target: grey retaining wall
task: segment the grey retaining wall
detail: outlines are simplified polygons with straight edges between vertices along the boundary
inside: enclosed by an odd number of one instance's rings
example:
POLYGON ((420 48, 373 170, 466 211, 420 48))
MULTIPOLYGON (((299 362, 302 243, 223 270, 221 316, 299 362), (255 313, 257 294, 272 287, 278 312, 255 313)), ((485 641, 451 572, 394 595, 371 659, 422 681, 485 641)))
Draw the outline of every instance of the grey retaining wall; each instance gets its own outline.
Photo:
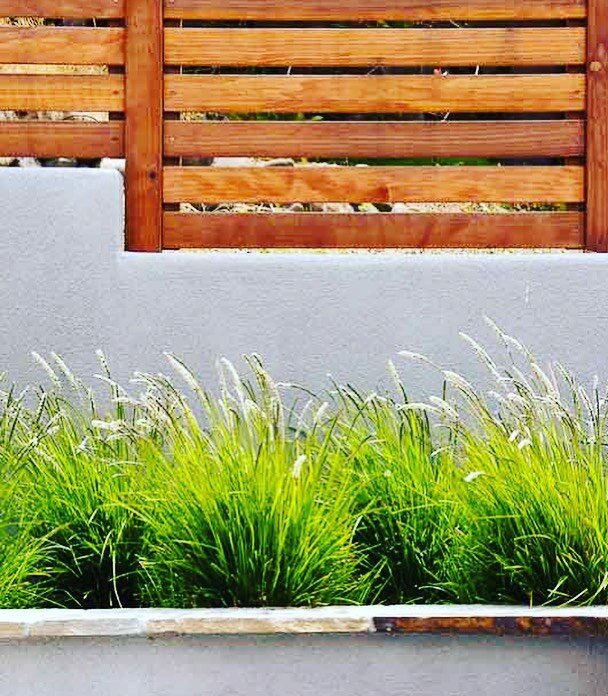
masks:
MULTIPOLYGON (((29 352, 58 351, 80 375, 97 371, 94 352, 100 347, 108 354, 117 378, 126 379, 134 369, 153 371, 164 368, 162 352, 168 350, 180 355, 204 377, 213 377, 215 358, 224 355, 236 361, 243 352, 259 352, 279 379, 304 382, 317 389, 326 385, 326 374, 370 388, 387 382, 385 365, 401 348, 421 352, 472 377, 481 370, 470 350, 458 336, 462 330, 484 339, 490 338, 482 318, 487 315, 526 342, 544 359, 562 359, 588 380, 598 373, 608 377, 608 255, 549 254, 257 253, 236 252, 133 254, 123 253, 123 186, 118 172, 89 170, 0 169, 0 259, 0 368, 22 382, 42 377, 29 352)), ((403 365, 410 388, 422 395, 437 388, 437 378, 424 369, 403 365)))

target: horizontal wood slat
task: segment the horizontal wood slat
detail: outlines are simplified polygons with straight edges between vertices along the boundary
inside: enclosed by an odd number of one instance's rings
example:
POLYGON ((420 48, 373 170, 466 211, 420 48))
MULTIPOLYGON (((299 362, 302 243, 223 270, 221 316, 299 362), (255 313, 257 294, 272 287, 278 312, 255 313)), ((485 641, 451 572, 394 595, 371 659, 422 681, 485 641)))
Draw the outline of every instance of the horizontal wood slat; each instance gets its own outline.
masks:
POLYGON ((81 158, 122 157, 124 153, 124 123, 117 121, 102 123, 58 122, 0 122, 0 152, 3 156, 48 158, 61 157, 81 158))
POLYGON ((585 126, 581 119, 545 121, 464 121, 410 122, 388 121, 365 122, 357 121, 327 122, 219 121, 188 122, 165 121, 165 155, 171 157, 225 157, 229 156, 272 157, 347 157, 370 158, 445 157, 571 157, 583 155, 585 150, 585 126))
POLYGON ((361 21, 366 20, 408 20, 412 21, 433 20, 493 20, 570 19, 586 17, 586 0, 532 0, 528 2, 503 0, 348 0, 292 0, 288 3, 283 0, 165 0, 165 16, 174 19, 211 19, 288 21, 333 20, 361 21))
MULTIPOLYGON (((586 0, 533 0, 527 3, 502 0, 352 0, 347 3, 342 0, 292 0, 288 3, 278 0, 165 0, 165 17, 171 19, 226 19, 290 21, 331 20, 409 20, 413 21, 458 19, 463 20, 492 20, 577 19, 586 17, 586 0)), ((89 18, 123 18, 125 13, 124 0, 0 0, 0 16, 23 16, 89 18)))
POLYGON ((168 28, 165 32, 165 59, 167 64, 243 66, 416 66, 424 65, 459 66, 506 66, 583 64, 586 58, 585 44, 586 30, 582 28, 425 29, 244 29, 234 28, 176 29, 168 28))
POLYGON ((124 106, 124 78, 120 75, 84 75, 80 76, 64 75, 0 75, 0 109, 7 110, 42 111, 122 111, 124 106))
MULTIPOLYGON (((527 3, 502 0, 352 0, 347 3, 342 0, 292 0, 289 4, 279 0, 165 0, 165 17, 171 19, 206 19, 295 21, 326 20, 409 20, 413 21, 458 19, 463 20, 494 20, 569 19, 580 19, 586 16, 586 0, 533 0, 527 3)), ((28 16, 82 18, 123 18, 125 13, 124 0, 0 0, 0 16, 28 16)))
POLYGON ((321 113, 440 112, 536 112, 581 111, 585 108, 585 76, 578 74, 548 74, 544 75, 460 76, 332 76, 165 75, 165 109, 171 111, 237 112, 247 113, 264 112, 294 113, 301 112, 321 113))
POLYGON ((122 18, 124 14, 124 0, 0 0, 0 17, 19 17, 80 18, 122 18))
POLYGON ((164 215, 164 249, 199 248, 466 248, 582 248, 584 232, 584 215, 576 212, 556 213, 530 213, 497 215, 475 214, 326 214, 309 213, 297 214, 182 214, 169 212, 164 215))
POLYGON ((49 27, 32 27, 2 26, 0 30, 0 63, 45 64, 68 64, 91 65, 99 64, 118 65, 124 64, 124 28, 111 28, 49 27))
POLYGON ((194 167, 167 167, 164 171, 164 201, 171 203, 184 201, 214 203, 274 201, 278 203, 347 201, 352 203, 375 202, 532 202, 580 202, 584 200, 585 168, 576 166, 550 167, 473 167, 469 166, 455 167, 329 167, 260 167, 238 168, 194 167))

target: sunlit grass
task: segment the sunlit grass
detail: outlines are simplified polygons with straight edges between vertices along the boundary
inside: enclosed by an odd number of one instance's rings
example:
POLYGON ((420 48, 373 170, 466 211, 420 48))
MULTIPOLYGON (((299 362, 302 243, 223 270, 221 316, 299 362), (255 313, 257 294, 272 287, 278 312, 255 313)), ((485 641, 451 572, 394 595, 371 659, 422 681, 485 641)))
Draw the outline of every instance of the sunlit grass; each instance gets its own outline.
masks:
POLYGON ((113 382, 101 355, 100 389, 91 390, 75 377, 57 355, 42 364, 51 386, 19 394, 0 381, 0 606, 118 607, 123 606, 303 606, 372 602, 467 602, 533 604, 605 604, 608 600, 608 508, 606 468, 607 395, 596 384, 585 390, 563 367, 543 368, 523 346, 496 329, 506 359, 504 368, 469 338, 494 383, 490 390, 473 387, 459 375, 438 368, 445 390, 427 403, 411 403, 396 368, 390 363, 395 388, 388 394, 360 394, 352 387, 333 385, 325 394, 309 395, 304 389, 276 383, 255 356, 248 358, 248 377, 242 378, 228 361, 220 362, 218 384, 205 389, 178 359, 167 356, 173 376, 137 374, 125 389, 113 382))
POLYGON ((362 563, 373 579, 367 602, 398 603, 441 600, 444 594, 437 586, 444 558, 451 542, 455 520, 455 503, 450 498, 449 482, 454 472, 447 450, 435 449, 438 441, 432 434, 432 427, 426 414, 408 408, 405 389, 392 364, 397 396, 361 395, 351 388, 338 388, 342 448, 358 480, 357 501, 360 517, 356 538, 362 553, 362 563))
POLYGON ((510 358, 505 368, 499 368, 484 350, 474 344, 494 378, 496 391, 485 398, 458 377, 449 376, 460 401, 459 420, 451 426, 458 434, 458 459, 462 472, 462 482, 455 492, 467 523, 460 534, 456 560, 447 574, 455 598, 464 601, 546 604, 606 604, 608 600, 608 480, 606 468, 606 426, 608 422, 608 402, 597 384, 588 391, 560 364, 544 371, 531 353, 517 341, 497 330, 510 358))
POLYGON ((175 407, 167 418, 163 445, 148 460, 149 487, 146 494, 145 517, 148 532, 143 575, 146 599, 150 604, 190 606, 288 606, 354 602, 363 597, 365 580, 357 571, 357 550, 352 540, 357 520, 354 511, 354 483, 333 437, 333 423, 321 423, 317 415, 292 430, 279 389, 255 358, 249 362, 257 382, 251 386, 242 381, 228 362, 221 367, 221 395, 217 400, 202 390, 182 365, 173 361, 193 386, 202 412, 203 426, 167 380, 149 378, 152 388, 157 390, 163 403, 173 398, 175 407))
MULTIPOLYGON (((23 535, 34 543, 43 538, 43 554, 38 561, 37 573, 44 578, 38 582, 44 603, 72 607, 116 607, 136 604, 136 578, 139 560, 141 520, 129 507, 130 494, 137 483, 138 466, 134 460, 136 444, 130 433, 135 411, 131 410, 131 422, 118 398, 112 412, 100 416, 92 393, 71 374, 61 359, 55 356, 54 367, 39 359, 52 379, 53 389, 39 393, 35 407, 36 418, 26 417, 26 424, 35 419, 38 432, 34 447, 30 444, 20 456, 23 461, 14 480, 12 508, 16 508, 22 521, 23 535)), ((114 398, 120 394, 114 389, 114 398)))

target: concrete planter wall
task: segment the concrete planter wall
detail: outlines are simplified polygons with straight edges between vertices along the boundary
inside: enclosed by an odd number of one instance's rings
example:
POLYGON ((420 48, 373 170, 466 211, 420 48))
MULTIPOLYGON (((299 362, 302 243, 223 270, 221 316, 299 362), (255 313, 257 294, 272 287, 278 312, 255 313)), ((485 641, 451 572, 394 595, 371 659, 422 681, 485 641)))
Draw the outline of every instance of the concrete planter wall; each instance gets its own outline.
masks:
POLYGON ((329 696, 582 696, 605 696, 608 691, 608 610, 535 610, 475 607, 366 607, 305 610, 126 610, 92 611, 37 610, 0 612, 0 693, 9 696, 329 696))

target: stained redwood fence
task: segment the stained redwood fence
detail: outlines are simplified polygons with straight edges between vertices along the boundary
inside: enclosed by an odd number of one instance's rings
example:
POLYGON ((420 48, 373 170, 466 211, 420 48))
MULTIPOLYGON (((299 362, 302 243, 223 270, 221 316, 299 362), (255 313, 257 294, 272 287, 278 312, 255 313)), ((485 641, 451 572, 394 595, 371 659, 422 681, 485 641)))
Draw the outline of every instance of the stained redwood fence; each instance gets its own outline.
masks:
POLYGON ((0 110, 109 112, 108 123, 44 122, 0 122, 0 156, 127 157, 127 249, 137 251, 200 247, 546 247, 608 251, 608 0, 164 0, 106 0, 0 0, 0 16, 95 19, 95 27, 0 27, 0 63, 109 65, 105 75, 0 75, 0 110), (514 206, 502 213, 463 212, 349 213, 309 212, 252 213, 182 212, 181 203, 339 203, 498 202, 514 206), (340 166, 202 166, 191 161, 224 157, 381 160, 366 167, 340 166), (504 166, 399 166, 382 161, 438 157, 501 160, 504 166), (183 113, 246 114, 245 120, 183 120, 183 113), (317 114, 324 120, 277 120, 276 115, 317 114), (445 66, 449 70, 421 75, 418 66, 445 66), (449 118, 413 120, 428 113, 449 114, 449 118), (362 28, 361 22, 385 22, 381 28, 362 28), (531 212, 529 204, 542 204, 544 212, 531 212), (480 66, 481 75, 459 70, 480 66))

